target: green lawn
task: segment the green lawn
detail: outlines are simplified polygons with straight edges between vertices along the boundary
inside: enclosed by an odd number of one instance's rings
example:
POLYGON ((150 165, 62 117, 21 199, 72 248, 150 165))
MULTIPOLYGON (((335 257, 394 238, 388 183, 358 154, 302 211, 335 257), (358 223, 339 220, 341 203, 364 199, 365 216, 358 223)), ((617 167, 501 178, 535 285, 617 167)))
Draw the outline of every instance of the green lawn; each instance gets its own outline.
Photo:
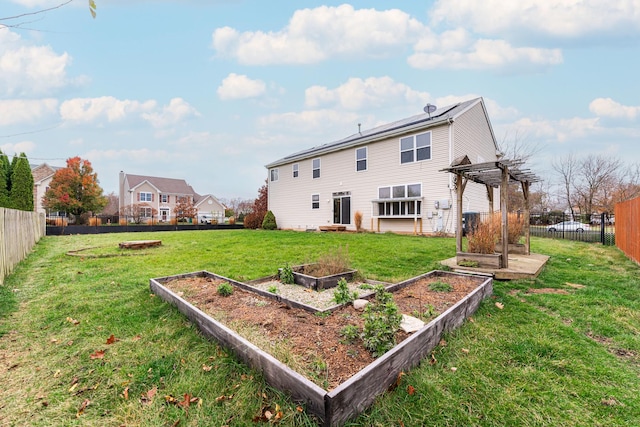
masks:
MULTIPOLYGON (((315 421, 284 394, 267 386, 258 374, 203 336, 176 310, 149 293, 149 278, 205 269, 234 279, 248 280, 276 273, 278 266, 312 261, 328 251, 347 248, 354 267, 373 280, 398 281, 429 271, 455 253, 455 239, 373 234, 305 233, 280 231, 216 230, 79 236, 45 237, 0 288, 0 426, 236 426, 253 425, 265 408, 282 411, 281 426, 312 426, 315 421), (123 240, 162 239, 163 247, 122 254, 116 245, 123 240), (87 248, 83 257, 68 256, 65 252, 87 248), (189 403, 180 405, 165 396, 189 403), (106 344, 112 334, 116 342, 106 344)), ((533 240, 532 251, 552 256, 539 279, 494 283, 494 297, 484 302, 474 318, 447 336, 428 361, 405 375, 400 386, 380 397, 372 407, 348 425, 357 426, 640 426, 640 268, 614 247, 541 238, 533 240), (564 293, 529 293, 529 289, 561 289, 564 293)))

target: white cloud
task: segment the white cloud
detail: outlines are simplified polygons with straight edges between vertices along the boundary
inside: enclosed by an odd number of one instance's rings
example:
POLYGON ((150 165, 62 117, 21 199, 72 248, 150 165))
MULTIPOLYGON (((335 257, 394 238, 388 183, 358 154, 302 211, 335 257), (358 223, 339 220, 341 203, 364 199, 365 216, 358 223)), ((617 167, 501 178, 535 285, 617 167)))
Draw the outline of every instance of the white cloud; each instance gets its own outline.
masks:
POLYGON ((64 101, 60 107, 60 114, 63 120, 83 123, 108 121, 107 122, 111 123, 123 120, 130 116, 153 110, 156 105, 156 101, 147 101, 143 102, 128 100, 119 100, 110 96, 104 96, 96 98, 77 98, 64 101))
POLYGON ((303 111, 298 113, 292 112, 280 114, 274 114, 262 117, 258 120, 258 124, 262 126, 274 129, 280 129, 294 133, 298 132, 301 133, 320 132, 327 128, 349 124, 357 123, 360 116, 354 113, 346 113, 334 110, 314 110, 312 111, 303 111))
POLYGON ((350 110, 377 108, 392 104, 409 104, 422 105, 431 96, 426 92, 415 91, 405 84, 396 82, 389 76, 384 77, 371 77, 366 79, 352 78, 335 89, 330 89, 323 86, 312 86, 305 91, 305 105, 310 108, 314 108, 331 105, 350 110))
POLYGON ((404 12, 397 9, 378 11, 374 9, 363 9, 355 10, 352 5, 344 4, 337 7, 322 6, 314 9, 304 9, 296 11, 285 28, 276 32, 241 32, 229 27, 218 28, 213 32, 212 46, 221 55, 237 58, 240 63, 253 65, 281 63, 296 64, 308 64, 320 62, 334 56, 353 58, 374 57, 383 57, 397 53, 397 49, 416 41, 421 33, 425 31, 424 25, 404 12))
POLYGON ((166 150, 158 149, 150 149, 144 148, 142 149, 129 150, 127 149, 116 150, 112 149, 108 150, 91 150, 83 154, 83 158, 89 159, 93 163, 102 160, 123 160, 130 164, 133 160, 137 163, 154 163, 159 160, 165 162, 173 157, 172 153, 168 153, 166 150))
POLYGON ((6 155, 18 154, 23 153, 27 154, 31 152, 35 149, 36 145, 31 141, 23 141, 15 143, 9 143, 0 145, 0 150, 6 155))
POLYGON ((440 68, 459 69, 504 69, 508 70, 521 69, 530 70, 559 64, 563 62, 562 52, 558 49, 552 49, 529 47, 516 47, 504 40, 474 39, 467 33, 463 31, 445 32, 441 37, 428 40, 424 39, 415 44, 416 52, 407 59, 408 64, 419 69, 436 69, 440 68))
POLYGON ((250 79, 245 75, 239 75, 231 72, 222 82, 222 83, 217 90, 218 95, 221 100, 242 99, 257 97, 265 93, 266 89, 266 85, 263 81, 250 79))
POLYGON ((591 138, 606 131, 601 125, 597 118, 585 118, 576 117, 572 118, 556 120, 536 120, 529 118, 522 118, 512 123, 509 127, 513 131, 524 134, 528 136, 542 141, 562 143, 587 137, 591 138))
POLYGON ((18 99, 12 100, 0 100, 0 126, 4 126, 21 123, 33 123, 43 119, 49 116, 54 116, 57 112, 58 101, 56 99, 48 98, 47 99, 33 100, 18 99))
POLYGON ((162 112, 145 113, 141 116, 146 120, 147 120, 156 128, 165 128, 176 124, 190 117, 195 117, 200 116, 199 112, 182 98, 172 98, 168 106, 164 106, 162 112))
POLYGON ((65 73, 71 62, 71 57, 66 53, 58 54, 49 46, 32 46, 23 41, 21 37, 5 28, 0 34, 0 92, 9 96, 46 94, 71 84, 81 83, 86 78, 69 79, 65 73))
POLYGON ((626 106, 619 103, 610 98, 596 98, 589 105, 589 110, 593 113, 601 117, 616 118, 634 120, 640 116, 640 106, 626 106))
POLYGON ((444 23, 471 29, 476 33, 505 36, 523 34, 530 38, 537 36, 566 39, 574 39, 584 37, 598 37, 622 36, 632 32, 637 36, 640 32, 640 2, 636 0, 621 0, 617 1, 601 0, 520 0, 516 1, 486 0, 481 2, 474 0, 438 0, 430 14, 434 24, 444 23))

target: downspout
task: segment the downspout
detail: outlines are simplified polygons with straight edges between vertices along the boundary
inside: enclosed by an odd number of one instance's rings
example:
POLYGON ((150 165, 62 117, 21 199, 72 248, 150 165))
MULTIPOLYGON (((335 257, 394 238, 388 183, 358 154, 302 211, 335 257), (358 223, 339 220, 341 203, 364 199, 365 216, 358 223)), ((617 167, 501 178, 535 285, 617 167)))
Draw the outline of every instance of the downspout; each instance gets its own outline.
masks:
MULTIPOLYGON (((449 146, 449 153, 448 164, 450 167, 453 160, 454 141, 453 140, 453 122, 454 122, 453 118, 449 117, 447 121, 449 125, 448 131, 449 135, 448 134, 449 146)), ((454 199, 452 196, 452 191, 455 185, 453 181, 454 177, 450 172, 449 175, 449 189, 452 202, 454 199)), ((443 224, 443 228, 445 229, 449 226, 447 224, 443 224)), ((460 212, 459 208, 455 208, 460 212)), ((450 207, 453 209, 453 206, 450 207)), ((456 221, 457 224, 457 218, 456 221)))

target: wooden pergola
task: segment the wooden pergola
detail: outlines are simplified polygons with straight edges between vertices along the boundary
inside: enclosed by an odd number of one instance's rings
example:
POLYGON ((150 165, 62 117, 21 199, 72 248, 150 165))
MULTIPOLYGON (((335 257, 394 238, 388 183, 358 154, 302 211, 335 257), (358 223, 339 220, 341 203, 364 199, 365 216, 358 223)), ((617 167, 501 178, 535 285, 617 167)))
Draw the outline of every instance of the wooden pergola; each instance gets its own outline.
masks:
POLYGON ((530 170, 519 168, 524 164, 523 160, 500 159, 495 161, 472 164, 466 155, 454 160, 450 167, 440 171, 452 173, 456 176, 456 192, 457 198, 456 211, 457 215, 456 238, 456 252, 462 252, 462 205, 463 195, 467 182, 472 181, 486 186, 489 203, 489 212, 493 214, 493 188, 500 188, 501 234, 502 255, 500 268, 508 268, 508 187, 510 180, 521 183, 524 200, 525 248, 525 254, 530 255, 530 218, 529 191, 531 183, 540 181, 530 170))

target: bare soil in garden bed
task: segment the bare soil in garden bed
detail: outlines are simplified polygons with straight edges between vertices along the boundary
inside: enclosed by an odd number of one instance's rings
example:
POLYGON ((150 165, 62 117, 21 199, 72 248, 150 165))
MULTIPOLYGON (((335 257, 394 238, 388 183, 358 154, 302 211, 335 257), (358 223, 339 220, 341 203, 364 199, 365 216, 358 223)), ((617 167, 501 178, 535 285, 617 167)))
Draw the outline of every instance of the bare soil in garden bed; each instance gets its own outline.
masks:
MULTIPOLYGON (((350 303, 328 314, 314 314, 302 309, 292 308, 283 303, 236 287, 230 296, 222 296, 217 293, 217 287, 225 281, 204 277, 184 277, 162 284, 195 306, 326 390, 332 390, 375 360, 359 339, 348 341, 339 333, 346 325, 356 325, 361 331, 364 324, 361 311, 357 311, 350 303)), ((393 293, 394 300, 402 313, 429 321, 465 297, 484 281, 476 277, 457 275, 432 275, 421 279, 393 293), (433 291, 428 286, 435 282, 446 283, 452 287, 450 291, 433 291)), ((286 297, 298 301, 303 300, 309 289, 299 286, 300 299, 291 291, 286 297)), ((396 344, 405 339, 410 335, 399 330, 396 334, 396 344)), ((333 290, 324 290, 329 293, 333 296, 333 290)))

